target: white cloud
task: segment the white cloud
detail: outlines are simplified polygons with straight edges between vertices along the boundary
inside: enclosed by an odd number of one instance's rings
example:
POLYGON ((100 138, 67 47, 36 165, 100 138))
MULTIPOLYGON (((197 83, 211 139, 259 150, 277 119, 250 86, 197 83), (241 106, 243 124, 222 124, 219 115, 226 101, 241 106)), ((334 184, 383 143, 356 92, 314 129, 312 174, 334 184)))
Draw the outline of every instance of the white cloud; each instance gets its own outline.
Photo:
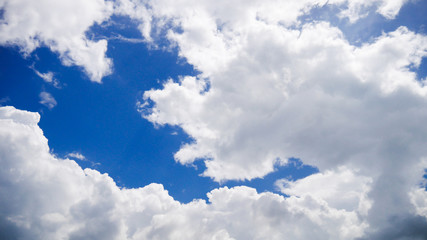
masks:
POLYGON ((391 19, 395 18, 398 14, 401 8, 409 0, 351 0, 346 2, 349 6, 339 13, 339 17, 345 17, 349 19, 351 23, 354 23, 361 18, 366 17, 369 13, 369 9, 372 8, 376 9, 376 12, 381 15, 387 19, 391 19))
POLYGON ((381 4, 380 5, 377 11, 379 13, 385 17, 389 19, 395 18, 398 14, 400 9, 408 0, 390 0, 386 1, 377 1, 381 4))
MULTIPOLYGON (((58 53, 63 64, 80 66, 93 82, 101 82, 104 76, 111 74, 112 70, 112 60, 106 57, 107 40, 90 40, 86 35, 92 25, 108 21, 112 13, 128 16, 141 22, 139 28, 146 41, 155 44, 152 36, 160 33, 159 28, 166 25, 184 27, 187 31, 183 36, 179 36, 172 32, 166 31, 170 38, 176 40, 188 34, 196 39, 211 38, 206 44, 210 44, 210 52, 202 48, 193 48, 193 55, 208 56, 213 59, 208 66, 208 62, 192 62, 188 55, 184 56, 198 67, 204 67, 203 72, 227 61, 227 55, 218 58, 214 51, 224 52, 228 50, 235 51, 234 32, 227 31, 229 27, 234 28, 238 26, 244 29, 252 26, 252 19, 256 18, 268 24, 282 24, 286 26, 298 24, 298 17, 307 13, 314 8, 328 4, 338 6, 342 8, 341 16, 350 18, 353 22, 365 14, 366 10, 371 7, 377 7, 377 12, 387 18, 394 18, 406 0, 396 0, 392 1, 380 0, 361 1, 329 0, 279 1, 275 0, 265 1, 255 0, 232 4, 244 4, 246 8, 235 8, 226 3, 219 3, 215 1, 196 1, 192 0, 172 1, 168 0, 148 1, 121 0, 115 2, 107 0, 86 1, 82 0, 75 1, 71 0, 64 1, 44 0, 35 2, 30 0, 1 0, 0 7, 3 11, 3 18, 0 23, 0 45, 17 45, 25 56, 41 46, 47 46, 54 52, 58 53), (210 19, 211 14, 219 14, 217 19, 210 19), (218 32, 210 27, 217 27, 225 29, 218 32), (232 41, 223 41, 222 37, 227 38, 232 41), (208 27, 207 31, 198 31, 208 27), (195 16, 198 21, 193 22, 195 16)), ((181 40, 180 48, 189 51, 190 41, 185 46, 181 40)), ((118 38, 130 42, 142 42, 138 39, 118 38)))
MULTIPOLYGON (((0 143, 1 165, 0 182, 5 183, 0 191, 0 211, 3 238, 80 239, 96 238, 137 239, 353 239, 421 239, 426 236, 425 191, 419 188, 419 178, 424 174, 427 136, 427 88, 420 83, 411 69, 418 66, 427 53, 427 38, 401 27, 359 47, 351 45, 340 30, 324 22, 302 24, 297 19, 317 6, 324 4, 334 4, 344 10, 338 13, 354 22, 372 8, 387 18, 394 18, 405 1, 314 1, 246 1, 238 3, 211 1, 123 1, 115 12, 140 20, 140 31, 147 41, 155 45, 158 37, 165 37, 179 50, 179 54, 202 73, 198 76, 183 76, 178 81, 168 80, 161 89, 146 91, 143 98, 155 105, 140 103, 145 118, 158 125, 178 125, 193 138, 194 142, 183 145, 175 155, 177 161, 186 165, 203 158, 208 169, 203 174, 219 181, 260 178, 273 171, 275 164, 283 164, 289 157, 299 157, 304 163, 319 167, 320 173, 295 182, 281 180, 282 191, 293 196, 286 198, 270 193, 256 193, 254 189, 244 187, 216 189, 209 194, 209 204, 198 200, 185 205, 174 201, 160 184, 152 184, 140 189, 119 189, 111 178, 94 170, 80 168, 74 161, 57 159, 50 154, 46 139, 37 125, 39 115, 16 110, 10 107, 1 108, 0 143), (324 184, 324 189, 314 189, 313 184, 324 184)), ((83 35, 93 23, 108 20, 111 5, 103 2, 78 2, 62 11, 49 11, 43 14, 45 1, 36 4, 19 1, 0 3, 5 9, 5 19, 17 24, 1 24, 0 41, 4 44, 18 44, 27 54, 43 43, 59 53, 64 63, 83 66, 93 81, 98 81, 110 71, 110 62, 105 57, 106 41, 93 42, 83 35), (59 18, 56 14, 69 11, 69 15, 59 18), (79 15, 79 21, 68 21, 79 15)))
MULTIPOLYGON (((382 36, 374 42, 358 48, 351 45, 346 41, 339 30, 323 23, 305 25, 301 31, 266 25, 254 26, 245 36, 238 55, 226 65, 209 72, 207 77, 184 77, 178 82, 167 81, 161 90, 145 91, 144 98, 154 102, 154 108, 145 117, 154 123, 178 125, 195 139, 194 143, 184 145, 176 155, 177 161, 187 164, 200 158, 207 158, 205 175, 220 181, 224 179, 249 179, 263 176, 272 171, 277 158, 299 157, 307 164, 315 165, 323 169, 346 163, 364 166, 372 158, 386 159, 388 147, 382 144, 397 144, 399 134, 415 134, 416 138, 409 138, 407 145, 412 146, 415 160, 424 155, 423 136, 419 133, 427 130, 421 120, 426 118, 424 111, 416 111, 412 109, 426 109, 426 89, 419 84, 414 73, 407 66, 419 64, 427 48, 426 37, 414 34, 403 27, 382 36), (211 89, 205 91, 207 83, 211 89), (414 122, 409 123, 408 118, 414 122)), ((190 58, 210 62, 211 58, 196 57, 182 49, 182 54, 188 54, 190 58)), ((192 41, 183 39, 184 45, 192 41)))
POLYGON ((58 53, 63 64, 81 66, 92 81, 101 82, 101 78, 111 73, 111 60, 105 57, 105 53, 107 49, 107 41, 103 40, 95 41, 87 38, 85 34, 93 24, 102 22, 108 19, 113 12, 112 2, 101 0, 88 1, 82 0, 69 0, 65 1, 45 0, 40 1, 22 0, 1 0, 0 5, 4 12, 2 21, 0 23, 0 44, 5 45, 17 45, 24 54, 29 54, 37 48, 41 46, 47 46, 54 52, 58 53))
POLYGON ((187 204, 182 204, 172 199, 162 185, 153 184, 137 189, 120 189, 109 176, 90 169, 81 169, 74 161, 57 159, 50 151, 42 131, 37 125, 40 116, 36 113, 17 110, 12 107, 1 107, 0 112, 0 179, 2 183, 0 190, 0 237, 11 239, 199 239, 349 239, 361 236, 366 225, 354 212, 331 208, 322 202, 308 196, 287 198, 271 193, 257 193, 254 189, 246 187, 224 188, 216 189, 208 194, 209 204, 202 200, 196 200, 187 204))
POLYGON ((53 77, 53 73, 52 72, 42 73, 39 72, 35 70, 35 73, 46 82, 48 83, 52 83, 54 81, 53 77))
POLYGON ((86 160, 86 157, 82 154, 78 152, 74 152, 67 154, 66 157, 80 160, 86 160))
POLYGON ((57 101, 55 99, 50 93, 44 91, 39 94, 40 100, 40 102, 38 103, 42 104, 48 108, 48 109, 52 109, 53 108, 57 105, 57 101))
POLYGON ((65 158, 68 158, 72 160, 76 160, 85 161, 90 163, 92 168, 96 167, 97 166, 101 165, 101 163, 92 161, 88 159, 82 154, 78 152, 73 152, 65 155, 65 158))
POLYGON ((113 37, 110 37, 109 40, 117 40, 125 42, 137 44, 140 43, 146 43, 146 40, 139 38, 128 38, 123 36, 119 34, 113 37))
POLYGON ((371 205, 368 195, 372 183, 372 179, 359 175, 348 169, 342 167, 334 171, 330 170, 321 173, 317 173, 296 181, 291 181, 287 179, 283 179, 277 180, 275 184, 279 188, 281 192, 290 196, 298 196, 300 197, 309 196, 320 201, 324 201, 329 206, 338 209, 344 209, 347 211, 355 211, 358 213, 366 216, 371 205))
MULTIPOLYGON (((151 40, 161 36, 166 37, 178 50, 180 55, 202 73, 198 76, 184 76, 176 81, 170 80, 164 83, 163 88, 146 91, 143 98, 147 101, 142 115, 156 125, 178 125, 195 140, 183 145, 175 155, 177 161, 185 165, 203 159, 207 168, 203 175, 220 182, 232 179, 251 179, 264 176, 274 170, 274 166, 292 157, 300 158, 304 163, 318 167, 320 174, 293 184, 288 193, 301 194, 306 183, 317 177, 337 190, 314 192, 314 196, 302 194, 342 210, 357 209, 358 213, 365 212, 368 226, 366 236, 375 239, 402 238, 406 233, 415 238, 423 234, 422 228, 407 228, 413 223, 426 227, 426 218, 419 218, 409 195, 427 165, 420 166, 421 159, 427 155, 425 144, 427 140, 427 90, 413 71, 427 55, 427 37, 400 27, 359 46, 351 45, 340 30, 326 22, 300 23, 297 18, 315 7, 327 3, 320 1, 262 1, 251 1, 234 8, 229 5, 208 1, 164 1, 145 2, 149 9, 140 16, 142 26, 150 25, 151 40), (335 184, 344 176, 351 180, 349 184, 335 184), (342 172, 341 168, 355 170, 351 172, 342 172), (346 197, 339 201, 333 195, 346 197), (354 192, 348 189, 358 185, 354 192)), ((328 1, 344 10, 337 14, 350 18, 352 23, 374 10, 388 18, 394 18, 405 1, 328 1)))
POLYGON ((29 67, 36 73, 36 75, 43 79, 44 82, 51 84, 56 88, 61 88, 59 81, 54 77, 54 73, 49 71, 50 72, 43 73, 39 72, 34 66, 29 67))
POLYGON ((422 216, 427 217, 427 191, 424 190, 426 189, 420 188, 415 188, 411 191, 410 195, 412 203, 416 206, 416 212, 417 214, 422 216))

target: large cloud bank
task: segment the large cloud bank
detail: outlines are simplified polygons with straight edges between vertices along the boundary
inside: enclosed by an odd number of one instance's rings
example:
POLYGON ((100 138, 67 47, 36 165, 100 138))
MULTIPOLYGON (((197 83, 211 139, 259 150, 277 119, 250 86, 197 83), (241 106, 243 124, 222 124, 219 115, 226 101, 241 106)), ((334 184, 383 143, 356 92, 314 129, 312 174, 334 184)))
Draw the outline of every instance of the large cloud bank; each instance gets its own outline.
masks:
POLYGON ((271 193, 258 193, 253 189, 246 187, 226 188, 216 189, 209 193, 209 204, 202 200, 196 200, 187 204, 181 204, 170 197, 160 184, 153 184, 137 189, 119 189, 108 175, 89 169, 82 169, 72 160, 58 158, 51 154, 46 139, 37 124, 40 118, 39 114, 18 110, 12 107, 1 107, 0 115, 0 197, 0 239, 7 239, 235 239, 351 239, 362 235, 366 224, 354 211, 331 207, 320 198, 309 196, 285 198, 271 193))
MULTIPOLYGON (((37 124, 40 118, 39 114, 20 110, 10 107, 0 107, 0 165, 0 235, 0 239, 260 239, 358 239, 365 236, 380 225, 370 223, 369 216, 375 199, 370 196, 372 178, 357 176, 353 171, 343 168, 313 175, 295 182, 282 180, 277 183, 289 197, 285 197, 271 193, 257 193, 255 189, 246 187, 224 188, 216 189, 208 194, 209 202, 197 200, 187 204, 182 204, 174 200, 160 184, 153 184, 137 189, 120 189, 108 175, 91 169, 83 169, 74 161, 67 159, 60 159, 51 153, 42 131, 37 124)), ((394 223, 381 231, 374 231, 375 239, 425 239, 427 199, 426 193, 423 189, 413 188, 408 192, 411 203, 400 210, 405 218, 393 218, 394 223)), ((384 189, 386 195, 389 189, 384 189)))
MULTIPOLYGON (((162 88, 145 92, 142 112, 149 121, 159 125, 167 124, 181 126, 195 141, 184 145, 175 155, 176 160, 185 165, 202 159, 207 167, 204 175, 221 182, 231 179, 251 179, 264 176, 273 171, 276 165, 286 163, 288 158, 297 157, 305 163, 318 167, 321 173, 288 185, 285 179, 276 183, 288 194, 302 196, 318 195, 332 206, 352 210, 360 214, 366 210, 366 221, 371 226, 365 233, 365 237, 374 239, 413 238, 427 238, 425 218, 418 216, 413 204, 415 191, 419 194, 426 192, 417 190, 420 186, 426 165, 427 147, 427 90, 424 79, 418 79, 414 71, 427 54, 427 37, 410 31, 404 26, 383 34, 359 46, 350 44, 341 30, 324 21, 305 22, 299 17, 308 14, 312 8, 339 7, 338 15, 353 22, 369 13, 369 8, 389 19, 395 17, 404 1, 261 1, 233 3, 245 7, 234 8, 229 4, 210 1, 164 1, 145 2, 144 7, 150 11, 140 14, 141 29, 152 29, 146 39, 165 37, 178 48, 180 55, 202 73, 197 76, 185 76, 177 81, 169 80, 162 88), (333 188, 320 190, 311 186, 317 181, 325 184, 318 187, 333 188)), ((140 5, 132 1, 124 1, 124 8, 135 17, 140 5)))
POLYGON ((273 170, 275 164, 281 163, 290 157, 299 157, 306 163, 324 169, 346 164, 361 168, 374 159, 378 159, 368 170, 383 168, 382 163, 405 157, 418 161, 425 153, 425 111, 427 90, 410 69, 419 66, 421 60, 427 53, 427 37, 410 32, 403 26, 359 47, 349 44, 340 30, 326 22, 300 23, 297 17, 322 2, 298 2, 298 4, 260 3, 253 1, 244 8, 233 8, 227 5, 173 1, 154 1, 150 6, 154 28, 167 28, 167 38, 178 46, 180 54, 202 72, 198 77, 183 77, 178 81, 165 82, 163 89, 147 91, 144 98, 155 105, 144 114, 146 118, 156 124, 168 124, 181 126, 194 139, 194 143, 184 145, 175 156, 180 163, 187 164, 199 159, 204 159, 207 166, 206 175, 219 181, 230 179, 250 179, 263 176, 273 170), (273 8, 279 8, 283 12, 296 13, 293 17, 282 14, 274 15, 273 8), (157 18, 169 23, 159 27, 157 18))
POLYGON ((423 175, 427 166, 427 89, 413 71, 427 54, 427 37, 410 31, 403 26, 359 46, 350 44, 341 30, 324 21, 305 22, 299 17, 309 14, 311 9, 331 6, 339 17, 348 19, 355 24, 373 9, 386 18, 394 18, 405 1, 346 1, 342 0, 270 1, 170 1, 166 0, 150 1, 125 0, 114 3, 99 1, 88 2, 72 1, 78 6, 90 5, 87 11, 77 14, 87 17, 77 18, 73 7, 62 8, 74 21, 62 17, 55 20, 55 10, 41 15, 43 7, 27 6, 26 1, 0 1, 0 7, 6 9, 0 27, 0 44, 18 44, 24 52, 30 52, 43 43, 59 54, 64 63, 82 66, 93 81, 97 81, 110 72, 110 62, 105 56, 107 42, 87 40, 85 33, 91 25, 107 20, 112 13, 124 15, 140 22, 139 28, 148 45, 164 44, 164 37, 191 64, 201 73, 197 76, 186 76, 165 82, 163 88, 146 91, 140 106, 145 118, 157 125, 178 125, 195 140, 185 145, 175 154, 176 160, 184 165, 203 159, 207 168, 204 175, 218 181, 263 177, 293 156, 320 169, 319 173, 297 181, 279 180, 275 183, 287 197, 257 191, 246 187, 216 189, 209 194, 209 202, 199 201, 184 204, 174 201, 160 185, 154 184, 138 189, 119 189, 111 178, 91 169, 82 170, 74 161, 59 159, 50 153, 47 141, 38 125, 39 115, 6 107, 0 109, 0 197, 0 232, 2 238, 63 239, 427 239, 427 197, 423 175), (61 20, 72 30, 67 31, 55 26, 61 20), (16 12, 29 10, 26 14, 15 16, 16 12))

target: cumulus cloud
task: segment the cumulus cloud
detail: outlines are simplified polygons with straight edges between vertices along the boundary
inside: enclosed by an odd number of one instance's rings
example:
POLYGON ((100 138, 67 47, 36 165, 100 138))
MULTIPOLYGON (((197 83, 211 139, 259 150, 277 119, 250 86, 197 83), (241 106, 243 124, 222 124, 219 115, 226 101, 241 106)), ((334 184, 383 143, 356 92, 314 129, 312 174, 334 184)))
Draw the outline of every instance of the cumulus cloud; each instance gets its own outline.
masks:
POLYGON ((426 217, 427 217, 427 191, 425 191, 425 188, 414 188, 410 193, 411 200, 412 202, 416 207, 416 212, 420 215, 426 217))
POLYGON ((109 176, 90 169, 82 169, 72 160, 56 158, 51 152, 42 131, 37 124, 40 118, 39 114, 18 110, 12 107, 0 107, 0 181, 0 237, 10 239, 240 239, 351 239, 362 236, 367 224, 354 212, 332 208, 323 202, 309 196, 303 196, 286 198, 272 193, 257 193, 255 189, 246 187, 224 188, 215 189, 208 194, 209 202, 197 200, 187 204, 182 204, 174 200, 160 184, 151 184, 142 188, 134 189, 119 188, 109 176))
POLYGON ((186 76, 165 82, 162 89, 153 89, 144 93, 143 116, 156 125, 178 125, 193 138, 193 142, 184 144, 175 155, 175 159, 182 164, 203 160, 207 168, 203 175, 220 182, 232 179, 251 179, 264 176, 292 157, 299 158, 305 163, 319 168, 320 174, 296 183, 283 182, 291 189, 281 189, 285 193, 309 196, 303 193, 311 179, 320 179, 336 190, 313 192, 310 197, 330 204, 334 207, 366 214, 367 223, 370 227, 366 236, 380 239, 426 236, 422 228, 427 226, 424 218, 417 215, 424 207, 415 208, 413 202, 417 195, 408 196, 418 184, 427 166, 422 160, 427 154, 425 146, 427 139, 427 89, 413 71, 427 54, 427 37, 410 31, 404 26, 383 34, 359 46, 350 44, 340 29, 322 21, 303 23, 298 19, 314 8, 327 4, 340 7, 339 16, 349 18, 352 23, 374 10, 386 18, 394 18, 405 1, 265 1, 261 4, 256 1, 242 3, 238 9, 229 5, 208 1, 164 1, 139 3, 132 1, 123 1, 135 18, 141 20, 141 26, 153 41, 160 36, 166 37, 185 59, 201 72, 199 76, 186 76), (349 184, 332 183, 348 177, 349 184), (347 196, 342 200, 333 199, 332 194, 347 196), (408 226, 416 222, 418 227, 409 230, 408 226), (147 9, 138 15, 140 8, 147 9))
POLYGON ((49 109, 50 109, 54 108, 57 104, 57 102, 53 96, 49 93, 44 91, 39 94, 40 100, 40 102, 39 103, 45 106, 49 109))
MULTIPOLYGON (((427 235, 425 189, 421 188, 427 153, 427 89, 413 71, 427 54, 427 37, 400 27, 359 46, 350 45, 342 31, 326 22, 301 23, 300 17, 325 4, 338 7, 338 16, 347 18, 354 23, 374 10, 386 18, 394 18, 405 1, 361 0, 250 1, 230 2, 184 0, 180 1, 161 0, 151 1, 122 0, 117 3, 114 13, 128 16, 140 22, 139 28, 146 42, 156 45, 159 38, 165 38, 200 74, 166 81, 162 88, 146 91, 139 107, 145 118, 157 125, 179 125, 194 141, 183 145, 174 158, 183 165, 203 160, 207 170, 202 174, 220 182, 232 179, 251 179, 264 176, 292 157, 319 168, 319 173, 297 181, 279 180, 276 184, 289 198, 270 193, 257 193, 253 188, 243 187, 215 189, 208 194, 209 203, 199 199, 185 205, 177 202, 157 183, 137 189, 119 189, 109 176, 90 169, 81 169, 74 161, 58 159, 50 153, 47 141, 38 125, 39 115, 6 107, 0 109, 0 152, 1 156, 0 183, 0 206, 2 238, 69 239, 111 238, 116 239, 426 239, 427 235)), ((65 8, 63 3, 26 3, 22 1, 0 1, 5 13, 0 28, 0 43, 18 45, 28 54, 43 43, 59 54, 63 63, 83 66, 93 81, 98 81, 110 71, 110 61, 105 57, 106 41, 89 41, 84 34, 91 25, 105 21, 111 13, 111 4, 102 1, 69 3, 65 8), (44 4, 53 4, 67 10, 42 13, 44 4), (69 18, 58 14, 69 10, 69 18), (65 23, 59 30, 54 23, 65 23), (78 15, 79 21, 67 21, 78 15), (18 12, 28 13, 12 17, 18 12)))
POLYGON ((101 82, 101 78, 111 73, 112 61, 104 55, 107 49, 107 40, 102 40, 96 41, 87 38, 85 34, 93 24, 105 21, 111 16, 113 9, 111 2, 102 0, 89 1, 81 0, 58 1, 52 0, 33 1, 25 0, 1 0, 0 7, 3 12, 3 17, 0 22, 0 45, 13 45, 18 46, 24 55, 28 55, 37 48, 43 46, 49 47, 53 52, 58 53, 63 64, 80 66, 93 82, 101 82))
POLYGON ((169 36, 180 48, 180 54, 202 72, 198 77, 183 77, 178 81, 167 81, 161 89, 146 91, 143 99, 154 102, 154 106, 144 116, 155 124, 168 124, 180 126, 195 140, 185 145, 175 154, 176 160, 186 165, 198 159, 206 159, 207 170, 204 174, 220 181, 226 179, 250 179, 263 176, 273 170, 278 158, 300 157, 306 164, 318 166, 322 169, 345 163, 364 165, 371 157, 385 159, 389 147, 380 145, 398 141, 396 134, 414 134, 418 137, 409 139, 418 153, 415 159, 425 154, 421 143, 425 140, 419 133, 426 130, 421 121, 409 123, 407 119, 422 119, 426 117, 423 112, 410 109, 425 109, 426 89, 416 80, 416 74, 410 71, 410 67, 417 66, 426 54, 427 38, 409 31, 403 27, 379 37, 374 41, 357 47, 348 43, 340 30, 324 22, 304 24, 299 30, 261 21, 254 15, 246 20, 247 26, 206 12, 201 8, 197 13, 202 16, 183 13, 187 18, 176 16, 182 23, 182 32, 170 31, 169 36), (224 22, 219 31, 218 22, 224 22), (202 22, 204 27, 195 27, 202 22))
POLYGON ((369 14, 369 10, 373 7, 377 13, 381 15, 387 19, 391 19, 395 18, 398 14, 400 9, 408 0, 391 0, 387 1, 381 0, 350 0, 352 1, 347 1, 348 7, 342 10, 339 14, 340 17, 348 18, 351 23, 355 22, 361 18, 365 17, 369 14))
MULTIPOLYGON (((151 184, 141 188, 133 189, 119 188, 109 176, 90 169, 82 169, 76 162, 66 159, 59 159, 52 154, 42 131, 37 124, 40 119, 39 114, 18 110, 12 107, 0 107, 0 183, 0 237, 8 239, 212 239, 355 239, 365 236, 369 229, 367 218, 360 210, 364 206, 354 203, 369 201, 366 197, 366 191, 372 183, 369 178, 358 179, 353 171, 343 168, 333 171, 317 174, 296 182, 287 182, 286 193, 292 196, 286 198, 272 193, 257 193, 255 189, 247 187, 223 188, 215 189, 208 194, 208 202, 201 200, 195 200, 187 204, 182 204, 174 200, 160 184, 151 184), (344 179, 341 183, 334 183, 335 177, 344 179), (342 199, 333 199, 332 195, 346 196, 342 199), (324 189, 316 189, 313 183, 322 185, 324 189)), ((401 221, 407 228, 395 228, 388 232, 389 239, 397 236, 422 237, 425 218, 421 215, 401 221)), ((418 209, 425 209, 424 192, 418 189, 413 192, 412 198, 418 209)))
POLYGON ((372 179, 368 177, 358 175, 350 170, 342 167, 335 170, 329 170, 322 173, 317 173, 296 181, 291 181, 287 179, 283 179, 277 180, 275 184, 279 188, 281 192, 290 196, 309 196, 320 201, 323 201, 330 206, 337 209, 344 209, 347 211, 357 211, 359 214, 366 215, 371 206, 371 202, 368 196, 372 182, 372 179))
MULTIPOLYGON (((195 1, 191 0, 173 1, 166 0, 150 1, 123 0, 113 1, 106 0, 86 1, 82 0, 76 1, 67 0, 59 2, 52 0, 45 0, 36 2, 27 0, 1 0, 0 5, 1 14, 0 27, 0 44, 18 46, 24 55, 28 55, 38 47, 47 46, 54 52, 58 53, 63 64, 80 66, 92 81, 101 82, 102 78, 112 73, 112 60, 106 57, 107 45, 107 39, 95 40, 88 38, 86 34, 93 25, 108 21, 112 14, 124 15, 140 21, 139 28, 146 41, 155 44, 152 37, 161 33, 166 33, 172 39, 179 37, 168 31, 159 31, 159 27, 170 26, 188 28, 190 34, 199 39, 215 36, 215 32, 209 32, 199 35, 197 31, 207 26, 212 27, 217 25, 221 28, 231 23, 239 25, 244 28, 250 26, 252 18, 257 18, 263 22, 288 25, 297 24, 299 16, 307 13, 314 8, 326 5, 332 5, 341 7, 340 17, 348 18, 353 22, 366 14, 367 9, 377 7, 377 12, 387 18, 394 18, 406 0, 372 0, 368 1, 356 0, 351 1, 341 0, 328 0, 280 1, 273 0, 267 1, 246 1, 232 4, 245 4, 245 8, 238 10, 227 3, 218 3, 214 1, 195 1), (211 14, 218 14, 218 22, 214 19, 209 19, 211 14), (200 22, 190 22, 192 17, 197 17, 200 22), (197 11, 192 12, 188 6, 194 7, 197 11)), ((192 54, 206 54, 219 64, 226 59, 218 59, 213 50, 224 51, 234 43, 218 39, 209 53, 200 48, 192 54)), ((233 33, 221 30, 218 34, 228 38, 233 37, 233 33)), ((118 38, 130 42, 141 42, 140 39, 118 38)), ((181 44, 180 48, 188 48, 181 44)), ((203 63, 198 61, 197 66, 203 63)))

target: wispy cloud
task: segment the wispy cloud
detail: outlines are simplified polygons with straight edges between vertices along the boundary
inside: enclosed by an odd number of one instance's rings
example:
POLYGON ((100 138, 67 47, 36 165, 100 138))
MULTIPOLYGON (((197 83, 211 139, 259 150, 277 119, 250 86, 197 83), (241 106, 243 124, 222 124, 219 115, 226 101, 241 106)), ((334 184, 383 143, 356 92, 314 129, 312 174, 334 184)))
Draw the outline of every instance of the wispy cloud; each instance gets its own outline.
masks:
POLYGON ((39 103, 45 106, 49 109, 50 109, 54 108, 57 104, 57 102, 53 96, 49 93, 44 91, 39 94, 40 99, 39 103))
POLYGON ((75 152, 69 153, 64 157, 76 160, 84 161, 90 163, 91 167, 95 167, 101 165, 101 163, 89 160, 88 158, 81 153, 76 151, 75 152))
POLYGON ((146 43, 147 41, 141 38, 131 38, 125 37, 122 35, 118 34, 116 35, 107 39, 112 40, 117 40, 125 42, 134 43, 146 43))
POLYGON ((0 106, 1 106, 5 103, 9 102, 10 100, 10 98, 8 97, 4 97, 0 99, 0 106))
POLYGON ((75 159, 82 160, 82 161, 86 160, 86 157, 82 154, 78 152, 74 152, 67 154, 66 157, 75 159))
POLYGON ((47 73, 42 73, 35 69, 34 65, 30 66, 30 67, 36 74, 38 76, 44 80, 44 82, 51 84, 56 88, 61 88, 60 82, 54 77, 54 73, 50 71, 46 72, 47 73))

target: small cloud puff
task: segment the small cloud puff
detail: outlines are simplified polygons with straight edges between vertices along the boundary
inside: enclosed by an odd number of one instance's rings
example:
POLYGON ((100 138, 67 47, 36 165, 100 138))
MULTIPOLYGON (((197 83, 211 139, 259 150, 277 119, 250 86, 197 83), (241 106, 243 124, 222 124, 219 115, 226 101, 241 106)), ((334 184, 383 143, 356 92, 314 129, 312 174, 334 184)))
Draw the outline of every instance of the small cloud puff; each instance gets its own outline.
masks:
POLYGON ((57 102, 53 96, 49 93, 44 91, 39 94, 40 99, 39 103, 45 106, 49 109, 53 109, 57 104, 57 102))
POLYGON ((86 160, 86 157, 80 153, 78 152, 74 152, 67 154, 66 157, 80 160, 86 160))

